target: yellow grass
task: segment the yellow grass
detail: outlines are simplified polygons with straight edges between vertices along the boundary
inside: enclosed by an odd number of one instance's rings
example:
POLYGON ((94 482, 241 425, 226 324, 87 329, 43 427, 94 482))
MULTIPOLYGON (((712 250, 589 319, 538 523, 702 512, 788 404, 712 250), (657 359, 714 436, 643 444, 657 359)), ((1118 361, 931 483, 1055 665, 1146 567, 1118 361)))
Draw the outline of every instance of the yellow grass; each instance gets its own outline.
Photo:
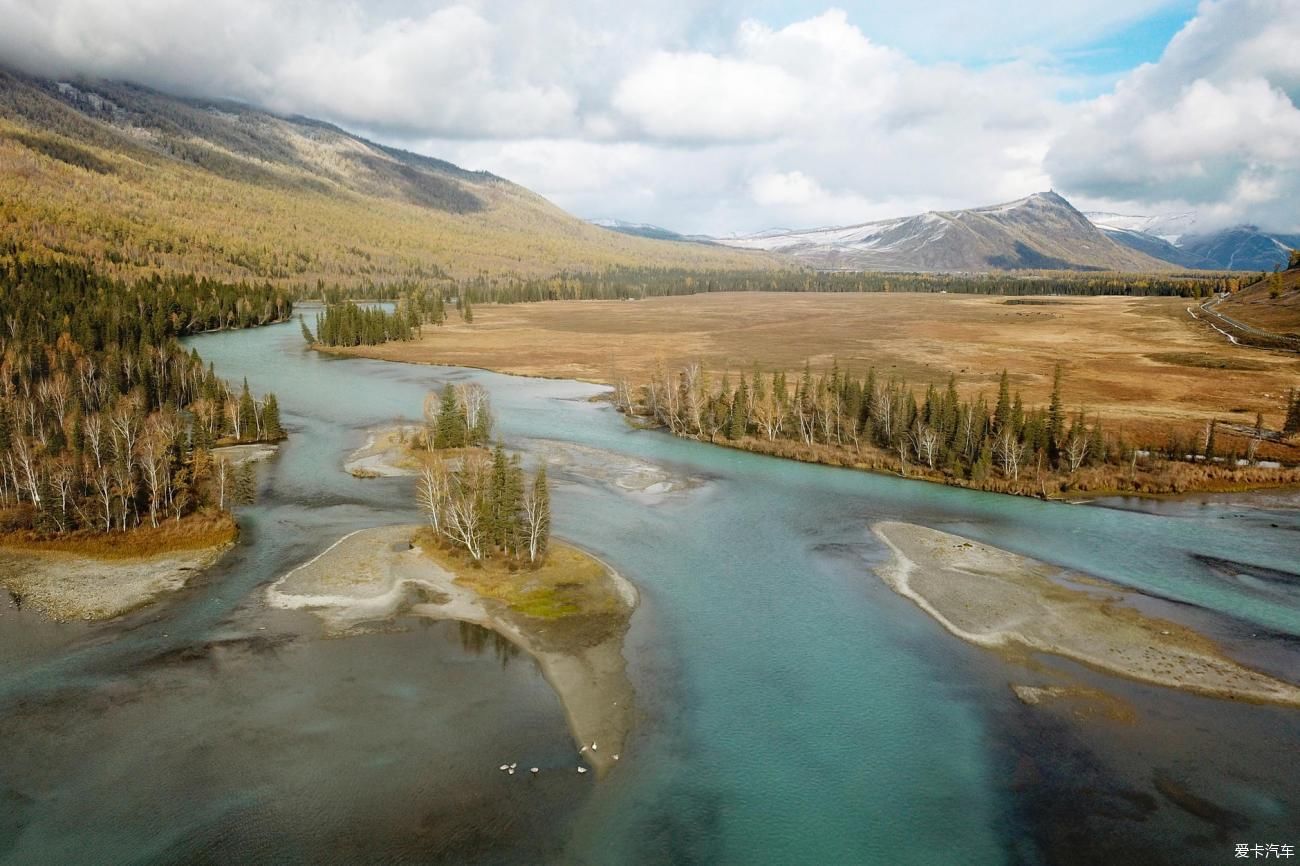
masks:
POLYGON ((81 531, 61 536, 44 536, 32 531, 17 531, 0 534, 0 548, 25 551, 70 553, 105 559, 121 560, 150 557, 162 554, 217 547, 233 542, 238 537, 238 527, 230 513, 212 511, 189 515, 180 521, 168 520, 158 527, 143 526, 124 532, 105 533, 81 531))
POLYGON ((561 543, 553 543, 540 566, 533 569, 523 562, 512 569, 505 560, 489 559, 477 565, 466 555, 443 546, 431 529, 425 528, 415 535, 415 543, 431 558, 448 570, 457 574, 457 581, 483 596, 500 602, 516 613, 539 619, 557 619, 575 616, 602 616, 623 613, 623 603, 603 564, 585 552, 561 543))
POLYGON ((672 366, 695 360, 716 373, 753 369, 799 371, 807 358, 818 369, 835 362, 861 376, 872 365, 882 377, 898 377, 914 384, 942 383, 953 373, 963 396, 996 395, 997 376, 1005 367, 1029 406, 1047 403, 1054 364, 1064 362, 1066 407, 1100 415, 1110 428, 1163 441, 1171 423, 1188 431, 1202 427, 1210 417, 1252 425, 1257 411, 1274 430, 1282 423, 1283 396, 1300 381, 1300 357, 1233 345, 1188 315, 1185 298, 1046 298, 1047 303, 1015 304, 996 296, 885 293, 867 294, 732 293, 649 299, 642 301, 579 301, 475 307, 475 323, 426 327, 422 341, 361 348, 351 353, 385 359, 480 367, 520 374, 610 382, 623 375, 634 383, 646 381, 657 362, 672 366))

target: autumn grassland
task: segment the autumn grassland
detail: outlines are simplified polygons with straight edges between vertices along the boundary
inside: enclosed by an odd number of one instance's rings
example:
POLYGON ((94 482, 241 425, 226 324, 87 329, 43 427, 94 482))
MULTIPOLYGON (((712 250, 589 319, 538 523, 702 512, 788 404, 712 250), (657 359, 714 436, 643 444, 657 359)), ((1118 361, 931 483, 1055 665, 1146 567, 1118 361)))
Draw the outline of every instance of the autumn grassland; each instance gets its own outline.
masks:
POLYGON ((995 395, 998 375, 1005 368, 1027 404, 1047 403, 1055 363, 1065 364, 1065 400, 1070 411, 1081 408, 1136 434, 1154 433, 1167 425, 1204 425, 1211 417, 1252 425, 1258 411, 1272 428, 1281 425, 1284 395, 1300 381, 1300 357, 1235 346, 1188 314, 1189 300, 1176 298, 1009 298, 994 296, 886 293, 858 294, 736 293, 647 299, 642 301, 592 301, 480 306, 468 326, 453 316, 445 326, 426 326, 419 341, 391 343, 349 351, 374 358, 479 367, 525 375, 572 378, 609 383, 622 376, 635 383, 647 380, 658 363, 671 367, 696 360, 715 374, 753 369, 799 371, 807 360, 816 370, 835 364, 859 374, 874 365, 878 374, 920 385, 943 382, 953 373, 962 396, 995 395))

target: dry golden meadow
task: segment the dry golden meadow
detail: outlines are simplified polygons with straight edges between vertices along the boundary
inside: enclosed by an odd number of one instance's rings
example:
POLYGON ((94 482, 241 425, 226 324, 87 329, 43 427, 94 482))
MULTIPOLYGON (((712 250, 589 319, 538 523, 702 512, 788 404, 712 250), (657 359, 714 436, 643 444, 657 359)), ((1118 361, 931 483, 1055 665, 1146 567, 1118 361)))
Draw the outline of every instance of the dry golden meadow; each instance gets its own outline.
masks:
POLYGON ((1281 424, 1284 394, 1300 382, 1300 356, 1235 346, 1188 314, 1189 300, 1173 298, 1009 298, 993 296, 894 293, 842 294, 742 293, 653 298, 641 301, 585 301, 476 306, 474 323, 466 325, 453 316, 444 327, 427 326, 420 342, 388 344, 351 351, 374 358, 479 367, 519 374, 611 382, 622 375, 635 383, 646 380, 658 362, 671 366, 696 361, 715 373, 753 369, 799 371, 807 359, 816 370, 835 363, 861 376, 872 365, 884 377, 897 377, 915 384, 942 383, 953 373, 963 396, 982 393, 995 398, 998 374, 1005 368, 1028 405, 1047 403, 1054 364, 1065 364, 1065 399, 1071 412, 1081 407, 1128 432, 1149 436, 1170 424, 1188 428, 1213 418, 1253 425, 1257 410, 1274 429, 1281 424))

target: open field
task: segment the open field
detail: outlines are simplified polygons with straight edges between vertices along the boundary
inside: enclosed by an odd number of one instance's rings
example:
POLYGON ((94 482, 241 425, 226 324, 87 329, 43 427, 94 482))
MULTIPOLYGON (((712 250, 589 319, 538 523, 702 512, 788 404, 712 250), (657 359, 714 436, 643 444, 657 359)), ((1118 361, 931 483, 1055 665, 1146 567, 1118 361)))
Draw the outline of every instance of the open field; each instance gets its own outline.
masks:
POLYGON ((1160 436, 1167 425, 1202 425, 1211 417, 1253 425, 1257 410, 1273 430, 1281 424, 1285 393, 1300 382, 1300 357, 1232 345, 1186 312, 1190 302, 1180 298, 1074 297, 1018 299, 979 295, 876 293, 850 294, 735 293, 656 298, 639 301, 573 301, 476 307, 472 326, 454 318, 442 327, 427 326, 420 342, 392 343, 349 351, 373 358, 480 367, 512 373, 610 382, 619 377, 644 382, 659 361, 670 367, 693 360, 716 372, 753 369, 800 371, 806 359, 817 369, 835 362, 861 376, 872 365, 881 376, 897 376, 913 384, 938 383, 955 373, 961 395, 996 395, 997 377, 1004 367, 1029 406, 1048 402, 1054 363, 1065 363, 1065 402, 1070 411, 1082 407, 1133 434, 1160 436))

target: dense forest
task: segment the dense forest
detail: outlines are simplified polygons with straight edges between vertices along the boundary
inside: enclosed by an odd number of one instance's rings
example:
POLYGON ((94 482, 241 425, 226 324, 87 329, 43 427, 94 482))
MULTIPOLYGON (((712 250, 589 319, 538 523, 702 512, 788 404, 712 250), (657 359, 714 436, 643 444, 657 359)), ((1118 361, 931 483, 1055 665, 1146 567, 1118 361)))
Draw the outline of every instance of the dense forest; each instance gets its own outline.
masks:
POLYGON ((404 297, 420 297, 430 306, 438 296, 446 302, 459 297, 477 302, 520 303, 553 300, 621 300, 718 292, 820 292, 843 293, 900 292, 984 294, 1012 296, 1064 295, 1069 296, 1172 296, 1197 298, 1223 291, 1233 291, 1256 280, 1257 276, 1206 272, 1171 275, 1049 271, 984 273, 921 273, 710 270, 623 267, 588 273, 561 273, 543 278, 480 275, 464 280, 445 278, 421 284, 405 281, 389 284, 373 283, 347 288, 318 286, 311 294, 320 296, 325 303, 341 303, 347 300, 393 300, 404 297))
MULTIPOLYGON (((1245 435, 1245 448, 1227 447, 1213 421, 1203 437, 1185 438, 1172 431, 1164 442, 1137 442, 1107 432, 1099 420, 1066 409, 1060 365, 1056 371, 1049 405, 1029 408, 1010 390, 1007 372, 1003 371, 995 401, 959 399, 955 378, 944 388, 928 387, 922 394, 897 379, 880 379, 873 368, 861 379, 835 368, 816 376, 807 366, 796 382, 788 382, 785 373, 724 376, 715 385, 697 364, 672 372, 662 368, 639 389, 624 381, 617 384, 614 398, 622 412, 650 417, 676 434, 807 460, 893 470, 977 488, 1038 495, 1077 489, 1148 489, 1157 483, 1146 477, 1156 462, 1196 465, 1203 470, 1227 472, 1254 465, 1258 443, 1278 434, 1264 429, 1261 418, 1245 435)), ((1288 427, 1300 428, 1300 395, 1287 395, 1288 427)))
POLYGON ((1203 297, 1217 291, 1233 290, 1244 284, 1242 276, 1210 273, 1158 275, 1080 272, 923 273, 701 270, 662 268, 613 268, 597 273, 565 273, 542 279, 480 276, 453 284, 454 290, 478 301, 505 303, 551 300, 626 299, 718 292, 942 292, 1002 295, 1098 295, 1203 297))
MULTIPOLYGON (((349 298, 342 298, 338 289, 322 294, 325 310, 316 316, 314 331, 300 318, 303 335, 308 344, 326 347, 343 347, 376 345, 391 341, 406 341, 418 339, 423 324, 441 325, 446 319, 445 303, 441 290, 404 288, 398 296, 391 312, 379 306, 360 304, 349 298)), ((468 298, 461 297, 457 302, 462 320, 472 323, 472 310, 468 298)))
POLYGON ((5 314, 0 339, 0 500, 5 530, 57 534, 78 531, 119 532, 181 518, 208 505, 225 506, 236 482, 234 467, 211 453, 218 444, 282 439, 278 404, 273 394, 258 400, 247 387, 234 389, 176 340, 178 336, 216 328, 253 326, 283 319, 291 313, 292 301, 268 286, 218 283, 186 277, 141 279, 130 284, 102 277, 76 264, 30 262, 11 255, 0 259, 0 309, 5 314))

